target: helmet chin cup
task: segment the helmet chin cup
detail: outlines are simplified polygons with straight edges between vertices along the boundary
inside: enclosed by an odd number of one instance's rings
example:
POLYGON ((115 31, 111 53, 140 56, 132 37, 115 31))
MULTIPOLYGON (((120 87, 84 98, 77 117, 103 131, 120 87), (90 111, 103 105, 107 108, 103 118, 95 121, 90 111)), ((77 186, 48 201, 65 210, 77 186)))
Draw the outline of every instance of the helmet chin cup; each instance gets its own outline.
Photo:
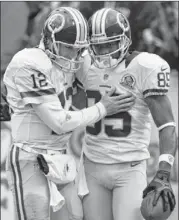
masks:
POLYGON ((106 56, 105 56, 101 58, 95 58, 93 55, 94 64, 97 68, 102 69, 112 68, 117 66, 118 62, 118 61, 117 59, 113 59, 112 56, 108 55, 106 56))

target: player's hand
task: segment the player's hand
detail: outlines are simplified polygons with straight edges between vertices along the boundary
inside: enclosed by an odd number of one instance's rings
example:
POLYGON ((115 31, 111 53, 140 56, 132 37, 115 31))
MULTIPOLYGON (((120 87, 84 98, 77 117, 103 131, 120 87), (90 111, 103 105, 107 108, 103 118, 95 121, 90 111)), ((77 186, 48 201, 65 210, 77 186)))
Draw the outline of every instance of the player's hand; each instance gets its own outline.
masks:
POLYGON ((169 207, 172 212, 176 204, 175 197, 173 191, 171 187, 170 180, 170 172, 163 170, 159 170, 156 174, 154 178, 145 189, 143 192, 143 199, 149 192, 154 190, 155 194, 153 202, 153 206, 156 206, 157 202, 161 195, 163 202, 163 208, 164 212, 167 211, 167 210, 169 207))
POLYGON ((102 97, 100 101, 105 107, 106 109, 107 115, 112 115, 120 112, 124 112, 130 110, 132 106, 133 106, 135 101, 135 97, 130 93, 121 94, 117 94, 115 93, 116 89, 114 88, 113 87, 110 91, 103 96, 102 97))

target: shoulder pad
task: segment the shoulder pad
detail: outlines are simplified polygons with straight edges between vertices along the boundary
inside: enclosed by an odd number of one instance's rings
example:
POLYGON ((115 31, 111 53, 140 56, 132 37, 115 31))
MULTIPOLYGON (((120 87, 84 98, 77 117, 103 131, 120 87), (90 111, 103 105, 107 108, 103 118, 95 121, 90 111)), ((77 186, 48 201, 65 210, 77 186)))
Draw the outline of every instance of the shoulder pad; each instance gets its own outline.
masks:
POLYGON ((52 66, 52 62, 51 61, 44 51, 38 48, 26 48, 20 51, 14 56, 12 61, 16 63, 20 67, 24 67, 28 66, 28 68, 31 67, 40 71, 46 73, 50 70, 51 70, 52 66))
POLYGON ((160 66, 162 65, 166 65, 167 62, 159 56, 158 55, 146 52, 142 52, 142 54, 141 52, 137 58, 137 61, 139 65, 145 68, 150 69, 155 69, 160 66))
POLYGON ((137 51, 133 51, 130 53, 129 51, 129 56, 127 56, 126 61, 126 68, 134 58, 140 54, 141 53, 137 51))

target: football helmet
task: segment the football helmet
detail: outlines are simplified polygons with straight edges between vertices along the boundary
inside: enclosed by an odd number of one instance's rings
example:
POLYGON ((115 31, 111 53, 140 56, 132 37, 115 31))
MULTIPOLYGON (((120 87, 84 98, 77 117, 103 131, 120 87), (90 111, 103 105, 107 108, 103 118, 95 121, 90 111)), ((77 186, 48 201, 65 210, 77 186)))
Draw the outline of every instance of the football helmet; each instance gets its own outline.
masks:
POLYGON ((117 11, 110 8, 102 8, 94 13, 88 22, 89 27, 89 31, 90 51, 95 66, 102 69, 105 68, 109 68, 117 66, 118 63, 122 61, 128 50, 132 42, 131 39, 131 32, 129 23, 126 17, 121 13, 117 11), (100 53, 100 48, 105 47, 109 50, 104 53, 100 53), (114 48, 112 51, 112 47, 114 48))
POLYGON ((85 49, 89 46, 88 39, 88 27, 87 22, 81 13, 76 9, 69 7, 61 7, 52 11, 45 22, 44 27, 42 33, 42 38, 46 53, 51 59, 54 62, 64 70, 70 72, 77 71, 80 67, 83 60, 82 56, 81 56, 85 49), (75 55, 72 57, 64 56, 62 51, 64 48, 68 48, 69 52, 75 50, 75 55), (63 49, 62 48, 63 45, 63 49))

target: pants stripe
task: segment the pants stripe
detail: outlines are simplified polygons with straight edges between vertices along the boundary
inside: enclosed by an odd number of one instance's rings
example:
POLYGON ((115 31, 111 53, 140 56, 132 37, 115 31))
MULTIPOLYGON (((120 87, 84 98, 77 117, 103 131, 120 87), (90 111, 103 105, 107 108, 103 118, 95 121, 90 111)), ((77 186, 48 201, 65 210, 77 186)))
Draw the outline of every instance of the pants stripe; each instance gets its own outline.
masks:
POLYGON ((15 196, 15 200, 17 211, 18 219, 21 220, 22 220, 21 217, 20 213, 19 200, 17 190, 17 180, 14 167, 13 162, 13 154, 14 146, 12 146, 10 154, 10 162, 13 175, 14 179, 13 181, 14 183, 15 196))
POLYGON ((19 150, 18 146, 17 148, 13 146, 11 150, 10 157, 11 166, 14 178, 14 184, 16 204, 17 208, 18 220, 27 220, 25 211, 23 195, 22 182, 22 178, 20 169, 19 160, 19 150))

